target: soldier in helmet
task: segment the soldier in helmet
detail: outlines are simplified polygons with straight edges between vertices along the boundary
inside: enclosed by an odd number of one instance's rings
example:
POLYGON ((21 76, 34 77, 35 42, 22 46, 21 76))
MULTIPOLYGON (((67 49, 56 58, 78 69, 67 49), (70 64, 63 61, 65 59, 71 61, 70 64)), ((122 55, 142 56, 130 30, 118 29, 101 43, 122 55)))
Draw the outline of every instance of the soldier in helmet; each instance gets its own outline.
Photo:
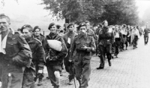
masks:
POLYGON ((113 41, 114 43, 114 39, 113 32, 110 31, 108 27, 108 22, 105 20, 103 23, 103 27, 99 34, 99 39, 98 40, 99 46, 98 50, 99 49, 100 64, 100 66, 96 69, 104 69, 105 65, 105 54, 107 57, 109 66, 111 66, 111 62, 112 54, 111 56, 112 50, 111 52, 113 41))

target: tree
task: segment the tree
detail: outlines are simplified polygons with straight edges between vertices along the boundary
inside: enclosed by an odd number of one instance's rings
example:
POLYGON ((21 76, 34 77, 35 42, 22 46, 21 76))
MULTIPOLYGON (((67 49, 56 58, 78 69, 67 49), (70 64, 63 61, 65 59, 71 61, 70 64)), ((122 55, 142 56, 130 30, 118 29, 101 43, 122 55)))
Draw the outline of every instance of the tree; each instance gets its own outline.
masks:
POLYGON ((69 19, 70 22, 80 22, 82 21, 95 19, 95 17, 99 17, 99 16, 101 13, 102 8, 101 4, 98 4, 103 2, 101 1, 103 0, 43 0, 43 4, 44 4, 47 6, 44 8, 51 11, 53 15, 58 16, 58 18, 62 18, 69 19), (97 5, 96 2, 98 2, 98 3, 97 5))
POLYGON ((138 20, 137 12, 137 8, 135 4, 134 0, 109 0, 109 2, 107 2, 107 3, 104 7, 105 11, 102 16, 101 19, 105 20, 109 20, 108 21, 110 25, 117 24, 124 24, 133 25, 137 24, 138 20))
POLYGON ((47 5, 46 6, 45 9, 50 10, 53 15, 56 16, 61 19, 65 18, 66 19, 70 21, 68 22, 79 22, 83 21, 88 20, 93 23, 96 24, 103 21, 104 20, 108 20, 109 24, 126 24, 133 25, 137 24, 138 20, 138 18, 137 14, 138 14, 136 10, 137 8, 135 4, 134 0, 43 0, 43 4, 47 5))

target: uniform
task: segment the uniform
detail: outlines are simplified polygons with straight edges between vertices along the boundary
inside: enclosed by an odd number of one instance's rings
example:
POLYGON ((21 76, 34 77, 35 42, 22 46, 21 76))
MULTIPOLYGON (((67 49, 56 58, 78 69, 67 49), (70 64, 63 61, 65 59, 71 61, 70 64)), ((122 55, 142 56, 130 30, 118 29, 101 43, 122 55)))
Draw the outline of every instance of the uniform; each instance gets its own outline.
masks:
POLYGON ((107 56, 108 60, 109 66, 111 66, 111 62, 110 62, 112 55, 111 57, 112 49, 112 45, 114 41, 114 37, 112 32, 109 32, 109 28, 107 27, 103 27, 103 28, 99 34, 99 41, 98 39, 99 47, 99 52, 100 62, 100 66, 96 69, 103 69, 105 65, 105 54, 107 56))
POLYGON ((57 71, 61 72, 62 70, 62 66, 63 58, 61 57, 65 57, 67 53, 67 48, 63 39, 63 38, 56 33, 50 33, 50 34, 46 36, 46 40, 57 40, 62 42, 63 47, 63 51, 57 51, 53 49, 51 49, 48 45, 48 43, 46 43, 44 47, 45 47, 46 56, 47 56, 46 60, 46 64, 48 72, 49 77, 51 82, 54 87, 55 88, 59 88, 60 84, 59 86, 59 82, 60 81, 56 80, 56 78, 54 74, 55 71, 57 71))
POLYGON ((116 57, 117 57, 117 56, 119 53, 120 40, 120 38, 119 31, 115 31, 114 35, 115 41, 114 43, 115 51, 114 53, 116 57))
POLYGON ((88 83, 90 78, 89 77, 91 73, 90 61, 91 59, 91 50, 92 52, 95 48, 96 47, 95 44, 93 37, 87 35, 87 36, 78 35, 77 38, 76 36, 72 44, 71 52, 72 52, 71 54, 72 58, 69 58, 73 60, 74 64, 75 72, 75 76, 79 82, 80 87, 78 88, 86 88, 88 87, 88 83), (84 46, 90 47, 91 48, 87 50, 82 48, 84 46))
POLYGON ((18 35, 16 35, 11 32, 10 31, 7 37, 6 48, 5 47, 6 54, 4 54, 0 53, 0 63, 2 67, 2 88, 22 88, 23 75, 24 69, 24 68, 30 64, 27 63, 30 63, 30 60, 32 56, 31 51, 28 44, 27 43, 23 38, 18 35))
POLYGON ((149 34, 147 33, 149 33, 147 28, 145 29, 144 30, 144 43, 147 44, 149 39, 149 34))
POLYGON ((69 74, 69 81, 71 81, 74 77, 73 64, 72 62, 69 62, 70 54, 71 48, 70 50, 72 42, 75 36, 75 33, 73 32, 67 32, 63 37, 68 50, 68 55, 65 57, 64 62, 65 68, 66 70, 69 74))
MULTIPOLYGON (((39 79, 39 81, 38 85, 43 85, 41 83, 44 76, 43 70, 42 72, 43 68, 44 70, 43 66, 36 66, 36 79, 35 80, 39 79), (39 71, 42 71, 41 73, 37 72, 39 71)), ((39 40, 39 42, 41 42, 44 49, 45 42, 45 38, 41 33, 39 36, 35 36, 33 37, 39 40)), ((45 63, 45 59, 44 57, 44 61, 45 63)))
POLYGON ((34 88, 35 87, 35 83, 36 71, 38 71, 39 68, 44 68, 44 64, 45 54, 44 49, 41 42, 38 40, 32 37, 30 39, 26 39, 26 40, 30 47, 32 51, 32 57, 33 55, 32 62, 31 66, 25 69, 23 81, 23 88, 34 88))

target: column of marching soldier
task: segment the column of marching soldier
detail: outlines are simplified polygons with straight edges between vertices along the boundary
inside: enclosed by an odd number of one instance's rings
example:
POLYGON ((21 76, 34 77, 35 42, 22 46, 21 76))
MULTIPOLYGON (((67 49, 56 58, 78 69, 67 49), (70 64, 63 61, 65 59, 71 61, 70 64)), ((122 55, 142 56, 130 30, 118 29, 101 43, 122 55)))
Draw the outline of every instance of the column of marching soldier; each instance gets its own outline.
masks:
MULTIPOLYGON (((97 55, 100 59, 100 66, 96 69, 104 69, 105 65, 105 59, 107 59, 110 67, 112 64, 111 59, 116 57, 117 58, 120 51, 127 50, 129 46, 133 45, 133 49, 137 48, 137 44, 138 42, 139 36, 143 33, 138 26, 133 26, 122 24, 124 25, 109 25, 108 27, 108 23, 106 20, 94 27, 91 26, 89 21, 83 22, 76 27, 74 23, 70 23, 62 30, 61 26, 52 23, 48 26, 49 34, 45 36, 41 34, 42 29, 38 26, 35 26, 33 29, 31 25, 24 25, 17 31, 13 33, 13 31, 10 27, 10 18, 4 14, 0 14, 0 40, 0 55, 0 71, 1 76, 2 88, 35 88, 35 82, 38 81, 38 86, 42 86, 42 80, 44 76, 43 70, 45 65, 47 67, 48 75, 47 79, 50 79, 51 83, 54 88, 60 88, 60 77, 64 65, 65 69, 69 74, 68 78, 69 80, 68 84, 71 85, 74 78, 78 80, 79 84, 79 88, 88 88, 89 77, 91 73, 90 60, 93 55, 97 55), (49 42, 46 40, 56 40, 61 42, 62 48, 61 50, 57 50, 49 46, 49 42)), ((148 42, 148 32, 144 30, 144 37, 146 41, 145 44, 149 43, 148 42)))

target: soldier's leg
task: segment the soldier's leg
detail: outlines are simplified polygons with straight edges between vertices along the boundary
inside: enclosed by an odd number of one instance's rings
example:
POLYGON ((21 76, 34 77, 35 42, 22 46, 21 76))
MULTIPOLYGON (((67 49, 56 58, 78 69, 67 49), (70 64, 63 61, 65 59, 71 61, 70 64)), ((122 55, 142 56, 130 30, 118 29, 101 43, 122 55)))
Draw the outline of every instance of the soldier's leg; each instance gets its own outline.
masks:
MULTIPOLYGON (((17 73, 13 72, 12 74, 11 72, 10 79, 10 87, 8 88, 22 88, 23 76, 23 72, 21 73, 17 73)), ((32 88, 34 87, 29 87, 32 88)))
POLYGON ((37 74, 38 84, 36 85, 41 86, 42 85, 42 81, 44 76, 43 71, 44 68, 39 66, 37 66, 37 74))
POLYGON ((75 76, 79 83, 80 86, 82 81, 81 78, 82 70, 82 66, 80 62, 82 61, 75 61, 74 63, 75 75, 75 76))
POLYGON ((149 36, 147 36, 147 44, 149 40, 149 36))
POLYGON ((69 59, 68 61, 69 57, 68 55, 65 59, 64 57, 64 61, 65 69, 68 73, 69 71, 69 59))
POLYGON ((68 80, 69 78, 69 83, 67 84, 71 85, 72 84, 71 81, 72 81, 74 77, 73 64, 72 62, 69 62, 69 56, 68 56, 64 59, 64 63, 66 71, 69 73, 68 80))
POLYGON ((115 46, 115 56, 117 57, 119 53, 119 48, 117 44, 115 46))
POLYGON ((100 60, 100 66, 96 69, 103 69, 105 65, 105 50, 104 46, 99 46, 99 52, 100 50, 99 54, 100 52, 99 56, 100 60))
POLYGON ((110 45, 109 44, 106 48, 106 53, 108 61, 109 66, 111 66, 111 57, 112 59, 111 54, 112 54, 111 49, 112 46, 110 45))
POLYGON ((147 42, 146 39, 147 41, 145 34, 144 37, 144 43, 147 44, 147 42))
POLYGON ((53 66, 49 65, 47 65, 47 67, 49 78, 52 84, 53 87, 54 85, 54 88, 59 88, 59 83, 58 83, 54 74, 54 70, 53 66))
POLYGON ((35 75, 36 75, 34 70, 31 68, 26 68, 24 72, 23 83, 23 87, 21 88, 35 88, 35 75))
POLYGON ((8 88, 9 79, 8 74, 8 72, 6 68, 2 68, 2 78, 1 76, 2 80, 1 79, 2 83, 2 88, 8 88))
POLYGON ((111 53, 107 53, 108 63, 110 67, 111 65, 111 53))
POLYGON ((90 57, 85 57, 83 61, 82 68, 82 74, 81 79, 82 79, 81 83, 80 88, 87 88, 88 87, 88 83, 90 79, 91 70, 90 61, 90 57))
POLYGON ((73 65, 70 67, 70 71, 69 74, 70 72, 69 76, 69 80, 70 82, 74 79, 75 75, 75 71, 73 65))

